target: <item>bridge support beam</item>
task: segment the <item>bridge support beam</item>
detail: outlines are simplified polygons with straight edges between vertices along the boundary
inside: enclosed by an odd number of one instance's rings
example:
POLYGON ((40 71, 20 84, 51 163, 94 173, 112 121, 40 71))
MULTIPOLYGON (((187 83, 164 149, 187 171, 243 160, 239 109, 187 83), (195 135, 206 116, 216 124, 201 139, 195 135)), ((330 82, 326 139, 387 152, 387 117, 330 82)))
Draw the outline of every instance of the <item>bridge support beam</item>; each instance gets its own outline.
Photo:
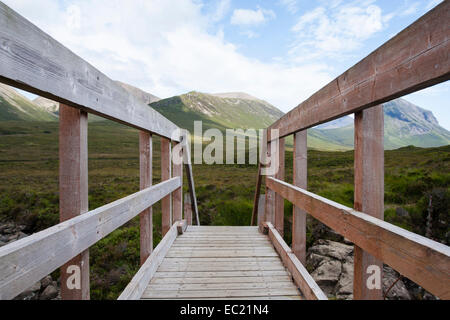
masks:
MULTIPOLYGON (((384 118, 382 104, 374 107, 355 113, 355 148, 354 173, 355 177, 354 206, 356 210, 366 213, 382 220, 384 219, 384 118)), ((355 245, 354 252, 354 299, 371 300, 377 300, 382 299, 382 282, 383 264, 382 262, 355 245)), ((368 237, 365 241, 372 241, 368 237)))
MULTIPOLYGON (((172 172, 171 167, 171 142, 169 139, 161 137, 161 181, 170 180, 172 172)), ((162 237, 168 232, 172 225, 172 198, 171 193, 161 200, 162 220, 162 237)))
MULTIPOLYGON (((87 135, 87 124, 88 116, 86 112, 61 104, 60 103, 59 116, 59 184, 60 198, 59 202, 60 208, 60 222, 68 220, 88 211, 88 158, 87 135)), ((61 298, 64 300, 86 300, 90 299, 89 278, 89 252, 86 250, 61 267, 61 298)))
MULTIPOLYGON (((293 168, 293 184, 303 189, 307 190, 307 129, 294 134, 293 168)), ((292 235, 292 250, 301 263, 305 266, 306 260, 306 217, 307 213, 294 205, 293 208, 292 235)))
MULTIPOLYGON (((173 177, 181 177, 181 184, 180 188, 174 191, 172 195, 173 195, 173 221, 181 221, 183 218, 183 199, 182 195, 183 187, 183 163, 181 162, 178 164, 173 161, 173 177)), ((179 155, 176 157, 181 160, 183 159, 183 148, 175 148, 178 144, 180 146, 178 143, 174 142, 174 146, 174 150, 179 150, 179 155)))
MULTIPOLYGON (((146 189, 152 185, 152 134, 144 131, 140 131, 139 136, 140 169, 140 190, 146 189)), ((140 213, 140 264, 143 265, 144 263, 151 254, 153 249, 153 232, 152 211, 152 207, 150 207, 140 213)))
MULTIPOLYGON (((284 199, 280 194, 275 194, 275 224, 274 222, 275 227, 281 236, 285 235, 284 234, 284 199)), ((285 138, 279 139, 277 152, 278 160, 278 169, 274 177, 280 180, 284 180, 285 174, 285 138)))

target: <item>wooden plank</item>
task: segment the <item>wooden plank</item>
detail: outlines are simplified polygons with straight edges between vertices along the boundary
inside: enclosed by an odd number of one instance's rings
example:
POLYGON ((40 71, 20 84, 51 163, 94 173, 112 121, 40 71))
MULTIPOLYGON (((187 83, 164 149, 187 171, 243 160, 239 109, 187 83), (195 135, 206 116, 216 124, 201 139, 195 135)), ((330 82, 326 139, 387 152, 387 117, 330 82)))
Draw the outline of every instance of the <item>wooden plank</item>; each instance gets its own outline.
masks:
POLYGON ((241 277, 245 278, 248 277, 268 277, 284 275, 288 275, 287 270, 278 270, 274 271, 220 271, 208 272, 210 271, 202 272, 191 271, 181 272, 156 272, 155 277, 162 278, 168 278, 166 277, 175 278, 185 277, 188 278, 203 278, 207 277, 212 278, 219 278, 228 277, 232 278, 241 277))
POLYGON ((292 278, 287 275, 280 275, 282 276, 259 277, 222 277, 190 278, 161 278, 153 277, 150 284, 216 284, 233 283, 237 284, 244 283, 260 283, 283 282, 288 281, 292 282, 292 278))
POLYGON ((289 247, 285 242, 282 237, 270 222, 267 223, 268 233, 270 238, 274 246, 281 258, 283 262, 288 269, 291 273, 295 282, 305 297, 310 300, 327 300, 327 296, 323 292, 314 280, 289 247))
MULTIPOLYGON (((271 176, 267 175, 265 177, 266 192, 265 203, 265 210, 264 208, 265 216, 264 221, 269 221, 274 223, 275 221, 275 195, 274 191, 267 188, 267 179, 271 176)), ((273 143, 269 142, 267 144, 266 155, 267 159, 270 159, 270 163, 267 164, 267 167, 271 167, 272 165, 271 161, 275 161, 271 155, 272 149, 271 144, 273 143)), ((272 142, 276 144, 276 141, 272 142)))
POLYGON ((184 216, 187 222, 188 226, 192 225, 192 206, 189 194, 185 194, 184 197, 184 216))
POLYGON ((178 264, 168 265, 164 264, 159 267, 158 271, 165 272, 176 272, 193 270, 200 271, 206 271, 210 272, 215 271, 259 271, 264 270, 268 271, 275 270, 283 270, 285 269, 283 265, 279 263, 278 264, 269 263, 265 264, 226 264, 210 265, 192 264, 182 265, 178 264))
POLYGON ((259 227, 255 226, 202 226, 190 225, 187 230, 189 232, 197 232, 201 231, 203 232, 214 231, 212 232, 221 231, 228 231, 232 230, 238 232, 257 231, 259 227))
MULTIPOLYGON (((140 130, 139 135, 140 170, 140 189, 142 190, 152 186, 152 134, 140 130)), ((152 210, 152 206, 140 213, 140 264, 142 265, 150 255, 153 249, 153 233, 152 210)))
MULTIPOLYGON (((172 134, 178 127, 173 123, 131 94, 120 85, 106 76, 87 62, 79 57, 0 1, 0 36, 2 45, 0 47, 0 82, 5 83, 67 105, 117 121, 164 137, 171 138, 172 134)), ((179 141, 179 137, 172 137, 174 141, 179 141)))
POLYGON ((185 231, 187 227, 187 223, 186 220, 183 220, 175 222, 177 223, 177 230, 179 235, 183 234, 185 231))
MULTIPOLYGON (((279 195, 275 194, 275 216, 274 225, 282 237, 284 234, 284 199, 279 195)), ((276 173, 274 177, 280 180, 284 180, 285 174, 285 138, 279 139, 277 152, 278 160, 278 169, 276 173)))
MULTIPOLYGON (((266 296, 264 297, 233 297, 233 300, 302 300, 301 296, 266 296)), ((183 298, 182 300, 211 300, 229 300, 229 298, 183 298)), ((173 298, 168 298, 166 299, 153 299, 156 300, 173 300, 173 298)), ((153 300, 151 299, 146 299, 149 300, 153 300)))
MULTIPOLYGON (((354 172, 355 185, 354 198, 354 209, 379 219, 384 220, 384 117, 382 104, 359 112, 355 114, 355 149, 354 172)), ((354 250, 354 265, 353 296, 355 300, 383 300, 383 295, 382 285, 383 262, 379 260, 355 245, 354 250), (381 284, 379 288, 369 288, 367 285, 368 278, 372 275, 374 267, 378 267, 379 275, 378 283, 381 284)))
POLYGON ((197 250, 193 251, 189 251, 181 250, 183 251, 172 252, 172 251, 168 253, 167 257, 255 257, 259 256, 264 257, 268 257, 277 256, 277 253, 273 251, 261 250, 224 250, 219 252, 213 251, 197 250))
POLYGON ((193 251, 197 250, 201 251, 205 251, 214 250, 212 251, 221 250, 254 250, 265 251, 263 250, 271 251, 273 250, 272 246, 266 246, 268 245, 260 246, 243 247, 227 246, 217 246, 211 245, 213 246, 205 246, 201 247, 193 246, 173 247, 173 252, 184 251, 193 251))
MULTIPOLYGON (((166 257, 164 262, 173 263, 173 264, 178 263, 184 264, 185 263, 203 263, 203 264, 211 262, 228 262, 233 263, 250 262, 254 263, 261 262, 265 263, 266 262, 278 262, 281 260, 277 257, 245 257, 223 258, 218 257, 196 258, 191 257, 185 258, 170 258, 166 257)), ((173 243, 172 248, 175 247, 173 243)))
POLYGON ((257 225, 260 229, 259 228, 259 232, 262 232, 262 226, 264 221, 265 211, 264 213, 265 207, 265 199, 266 195, 264 194, 259 196, 259 202, 257 216, 257 225))
POLYGON ((176 222, 169 230, 164 238, 160 242, 145 263, 144 263, 118 298, 118 300, 135 300, 140 299, 146 288, 148 284, 156 272, 159 266, 163 260, 177 236, 178 232, 177 228, 178 224, 176 222))
POLYGON ((290 287, 292 288, 280 288, 260 290, 259 289, 237 290, 227 289, 229 290, 219 290, 215 291, 209 290, 187 291, 158 291, 146 290, 142 296, 142 299, 157 298, 224 298, 247 297, 249 296, 256 297, 272 296, 289 295, 294 295, 299 294, 298 289, 290 287))
POLYGON ((37 233, 4 246, 0 248, 0 300, 13 298, 50 273, 71 259, 76 256, 107 235, 174 190, 180 186, 180 178, 173 178, 167 181, 158 184, 66 221, 37 233))
MULTIPOLYGON (((161 138, 161 181, 167 180, 171 178, 171 144, 170 140, 165 138, 161 138)), ((171 193, 161 200, 162 222, 162 236, 164 236, 172 226, 172 198, 171 193)))
POLYGON ((394 99, 445 81, 450 80, 450 47, 448 22, 450 18, 450 1, 444 1, 377 49, 354 66, 345 72, 281 118, 268 128, 269 141, 273 139, 270 135, 270 129, 279 129, 279 136, 283 137, 314 126, 394 99))
POLYGON ((191 158, 190 145, 187 132, 183 131, 181 135, 181 139, 184 147, 183 152, 183 160, 185 167, 188 186, 192 209, 192 211, 196 218, 196 224, 200 227, 200 222, 199 217, 197 201, 195 190, 195 186, 193 174, 192 169, 191 158))
POLYGON ((268 187, 275 191, 291 202, 366 251, 393 268, 406 277, 442 299, 450 299, 450 248, 447 246, 408 231, 366 214, 347 207, 279 180, 268 178, 268 187))
MULTIPOLYGON (((180 221, 183 219, 182 214, 183 214, 182 195, 182 185, 180 188, 174 191, 172 195, 173 201, 173 220, 176 221, 180 221)), ((174 161, 173 162, 173 176, 177 176, 181 177, 181 181, 183 181, 182 176, 183 178, 183 166, 182 162, 178 164, 174 161)), ((182 155, 183 149, 179 148, 179 152, 180 154, 178 155, 179 159, 182 159, 182 155)), ((175 152, 174 150, 178 150, 177 145, 177 143, 175 142, 173 152, 175 152)), ((176 159, 175 155, 174 156, 176 159)))
MULTIPOLYGON (((88 146, 87 137, 88 117, 86 113, 77 109, 61 104, 59 114, 60 119, 59 130, 59 189, 60 197, 59 201, 60 213, 60 222, 66 221, 88 211, 88 146)), ((85 250, 62 266, 61 271, 61 298, 64 300, 89 300, 90 296, 89 265, 89 251, 85 250)))
POLYGON ((258 162, 257 177, 256 185, 255 190, 253 210, 252 211, 251 226, 255 226, 257 222, 257 218, 260 211, 260 195, 262 180, 262 172, 263 160, 265 164, 265 159, 261 159, 266 156, 267 140, 267 131, 264 129, 261 139, 260 148, 260 157, 258 162))
POLYGON ((146 291, 168 291, 166 290, 175 291, 191 291, 214 290, 228 290, 230 289, 235 290, 258 289, 262 290, 269 289, 278 289, 285 288, 296 289, 296 288, 291 280, 280 282, 272 282, 266 283, 262 282, 250 283, 208 283, 186 284, 151 284, 147 287, 146 291))
MULTIPOLYGON (((294 133, 293 167, 293 184, 303 189, 307 190, 307 130, 294 133)), ((306 219, 307 213, 293 205, 292 239, 292 250, 302 264, 306 265, 306 219)))

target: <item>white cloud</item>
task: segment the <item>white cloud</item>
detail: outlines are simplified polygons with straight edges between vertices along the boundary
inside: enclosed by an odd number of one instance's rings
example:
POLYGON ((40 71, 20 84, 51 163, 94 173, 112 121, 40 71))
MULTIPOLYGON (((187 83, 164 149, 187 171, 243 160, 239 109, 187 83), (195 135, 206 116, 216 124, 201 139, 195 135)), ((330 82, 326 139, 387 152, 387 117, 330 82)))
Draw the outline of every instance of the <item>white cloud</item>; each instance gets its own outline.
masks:
POLYGON ((212 20, 216 22, 222 20, 228 12, 230 10, 231 4, 231 0, 220 0, 217 5, 214 14, 213 12, 212 20))
POLYGON ((287 9, 290 13, 295 14, 298 10, 298 1, 296 0, 279 0, 279 3, 287 9))
POLYGON ((402 16, 406 16, 414 14, 418 11, 420 3, 419 2, 415 2, 411 4, 407 3, 407 7, 398 15, 402 16))
POLYGON ((291 54, 297 56, 298 60, 313 58, 319 56, 327 56, 347 53, 359 48, 363 42, 384 28, 388 20, 393 17, 387 16, 383 16, 381 9, 370 1, 363 3, 345 3, 335 2, 332 7, 319 7, 302 15, 292 29, 297 38, 292 47, 291 54))
POLYGON ((275 18, 275 13, 271 10, 267 10, 260 8, 256 10, 246 9, 235 9, 233 12, 230 23, 236 25, 258 25, 263 23, 271 19, 275 18))
POLYGON ((74 19, 76 28, 72 28, 73 24, 67 24, 68 12, 67 6, 53 0, 40 0, 38 4, 36 0, 3 0, 7 4, 110 77, 114 79, 129 83, 163 98, 194 90, 208 92, 243 91, 268 101, 285 111, 297 105, 332 79, 326 65, 313 63, 305 65, 289 64, 285 61, 263 62, 247 57, 239 52, 238 48, 224 39, 223 31, 211 27, 211 16, 205 16, 202 12, 202 5, 199 1, 177 0, 135 0, 131 1, 113 0, 72 0, 70 4, 79 8, 79 18, 74 19))
POLYGON ((428 4, 426 6, 426 10, 431 10, 429 9, 433 8, 442 2, 444 1, 442 0, 428 0, 428 4))

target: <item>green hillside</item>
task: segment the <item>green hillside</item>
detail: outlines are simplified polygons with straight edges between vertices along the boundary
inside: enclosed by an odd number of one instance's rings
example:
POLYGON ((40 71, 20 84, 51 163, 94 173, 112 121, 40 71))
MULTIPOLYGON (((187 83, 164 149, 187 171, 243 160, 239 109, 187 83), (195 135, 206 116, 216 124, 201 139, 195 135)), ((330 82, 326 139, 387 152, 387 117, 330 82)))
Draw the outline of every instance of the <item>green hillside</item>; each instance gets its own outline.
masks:
POLYGON ((27 121, 53 121, 58 120, 56 116, 42 109, 37 106, 32 102, 18 92, 12 88, 3 84, 0 84, 0 121, 16 121, 20 120, 27 121))

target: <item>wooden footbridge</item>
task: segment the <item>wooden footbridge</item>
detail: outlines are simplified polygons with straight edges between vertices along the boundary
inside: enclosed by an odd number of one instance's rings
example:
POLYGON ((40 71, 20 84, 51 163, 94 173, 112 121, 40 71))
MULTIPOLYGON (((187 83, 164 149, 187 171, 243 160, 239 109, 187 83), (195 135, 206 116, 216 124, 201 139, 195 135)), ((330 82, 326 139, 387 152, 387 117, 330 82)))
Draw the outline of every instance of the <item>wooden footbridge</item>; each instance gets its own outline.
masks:
POLYGON ((253 226, 224 227, 200 226, 187 135, 174 124, 130 94, 106 76, 1 2, 0 7, 0 82, 8 84, 60 102, 60 223, 52 227, 0 248, 0 299, 11 299, 57 268, 61 268, 61 293, 63 299, 89 299, 89 247, 134 217, 140 215, 140 247, 141 267, 118 299, 327 299, 305 268, 306 235, 305 226, 307 213, 354 243, 354 299, 382 299, 382 293, 375 278, 383 262, 441 299, 450 299, 450 248, 446 246, 383 221, 384 169, 382 103, 448 80, 450 76, 450 1, 443 2, 269 127, 265 132, 262 147, 264 151, 259 165, 252 222, 253 226), (87 113, 91 113, 140 129, 140 191, 88 212, 87 149, 87 113), (308 128, 354 112, 355 116, 355 208, 349 208, 307 191, 307 162, 306 133, 308 128), (294 182, 284 181, 284 138, 294 134, 294 182), (161 162, 162 182, 152 186, 152 135, 161 136, 161 162), (152 230, 152 204, 162 202, 162 222, 163 240, 153 249, 152 230), (283 241, 284 198, 294 204, 291 248, 283 241), (183 209, 182 180, 184 166, 189 186, 189 195, 183 209), (266 195, 259 195, 264 176, 266 195), (197 225, 192 225, 193 214, 197 225))

